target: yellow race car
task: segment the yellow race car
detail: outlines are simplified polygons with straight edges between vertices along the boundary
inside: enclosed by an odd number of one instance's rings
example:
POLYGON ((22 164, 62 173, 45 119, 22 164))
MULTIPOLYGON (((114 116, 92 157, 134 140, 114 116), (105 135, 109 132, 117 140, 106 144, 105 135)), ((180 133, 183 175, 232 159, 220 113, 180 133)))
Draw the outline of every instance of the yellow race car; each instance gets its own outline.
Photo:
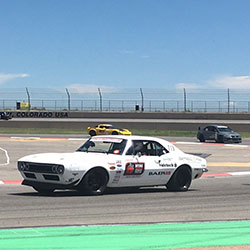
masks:
POLYGON ((88 133, 90 136, 101 135, 131 135, 132 133, 127 129, 122 129, 112 126, 114 125, 108 124, 100 124, 94 127, 88 127, 87 129, 88 133))

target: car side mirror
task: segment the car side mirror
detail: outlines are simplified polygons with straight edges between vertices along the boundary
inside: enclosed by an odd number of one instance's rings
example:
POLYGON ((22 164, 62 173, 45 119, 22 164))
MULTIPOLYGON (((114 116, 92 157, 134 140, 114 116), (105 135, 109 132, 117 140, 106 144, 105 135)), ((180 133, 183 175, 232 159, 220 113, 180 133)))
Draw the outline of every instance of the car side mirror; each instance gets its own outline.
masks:
POLYGON ((136 156, 141 157, 142 155, 142 153, 141 152, 137 152, 136 155, 136 156))

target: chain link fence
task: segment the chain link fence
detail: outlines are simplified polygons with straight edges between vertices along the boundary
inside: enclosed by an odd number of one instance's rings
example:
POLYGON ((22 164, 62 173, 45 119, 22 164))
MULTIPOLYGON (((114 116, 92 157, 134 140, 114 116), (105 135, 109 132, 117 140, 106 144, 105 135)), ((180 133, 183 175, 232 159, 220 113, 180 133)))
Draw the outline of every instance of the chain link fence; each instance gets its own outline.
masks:
POLYGON ((0 89, 0 110, 13 110, 20 109, 20 103, 27 103, 28 109, 37 110, 46 110, 63 111, 67 110, 78 111, 134 111, 161 112, 246 112, 250 112, 250 90, 224 89, 171 89, 143 88, 133 89, 105 88, 98 88, 95 90, 86 88, 84 89, 69 88, 63 89, 30 88, 10 89, 0 89))

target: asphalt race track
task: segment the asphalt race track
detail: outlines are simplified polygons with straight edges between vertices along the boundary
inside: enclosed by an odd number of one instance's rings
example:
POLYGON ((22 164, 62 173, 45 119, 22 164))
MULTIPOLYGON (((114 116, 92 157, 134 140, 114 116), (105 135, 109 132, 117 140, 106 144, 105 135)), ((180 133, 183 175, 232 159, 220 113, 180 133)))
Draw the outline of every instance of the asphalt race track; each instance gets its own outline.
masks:
POLYGON ((16 168, 17 159, 27 154, 47 152, 72 152, 82 144, 84 138, 41 138, 33 136, 28 138, 18 137, 0 136, 0 142, 0 228, 8 228, 42 226, 79 225, 124 224, 164 222, 182 222, 240 220, 250 220, 250 159, 250 140, 245 140, 243 144, 229 145, 210 143, 198 143, 196 139, 180 138, 167 138, 171 141, 174 141, 175 145, 185 152, 211 154, 207 159, 209 171, 203 178, 193 181, 189 192, 168 192, 164 187, 150 188, 144 188, 137 191, 133 190, 113 190, 102 196, 93 197, 87 196, 80 196, 74 191, 58 191, 52 196, 42 196, 35 192, 32 188, 19 185, 21 177, 16 168))

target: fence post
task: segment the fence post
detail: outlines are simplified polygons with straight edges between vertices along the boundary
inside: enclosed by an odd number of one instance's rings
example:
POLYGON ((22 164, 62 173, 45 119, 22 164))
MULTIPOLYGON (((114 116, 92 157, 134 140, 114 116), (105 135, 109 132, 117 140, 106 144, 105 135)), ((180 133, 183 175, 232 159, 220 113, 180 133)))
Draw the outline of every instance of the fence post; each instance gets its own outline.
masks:
POLYGON ((98 90, 100 101, 100 111, 102 111, 102 94, 100 88, 98 88, 98 90))
POLYGON ((230 92, 229 87, 227 92, 228 98, 228 114, 230 111, 230 92))
POLYGON ((184 112, 186 112, 186 89, 184 87, 184 112))
POLYGON ((68 99, 68 110, 70 110, 70 94, 67 88, 66 87, 66 91, 68 99))
POLYGON ((30 99, 30 95, 27 87, 26 86, 26 91, 28 99, 28 110, 30 110, 31 104, 30 99))
POLYGON ((141 106, 141 111, 144 111, 144 97, 143 93, 142 88, 140 88, 141 98, 142 105, 141 106))

